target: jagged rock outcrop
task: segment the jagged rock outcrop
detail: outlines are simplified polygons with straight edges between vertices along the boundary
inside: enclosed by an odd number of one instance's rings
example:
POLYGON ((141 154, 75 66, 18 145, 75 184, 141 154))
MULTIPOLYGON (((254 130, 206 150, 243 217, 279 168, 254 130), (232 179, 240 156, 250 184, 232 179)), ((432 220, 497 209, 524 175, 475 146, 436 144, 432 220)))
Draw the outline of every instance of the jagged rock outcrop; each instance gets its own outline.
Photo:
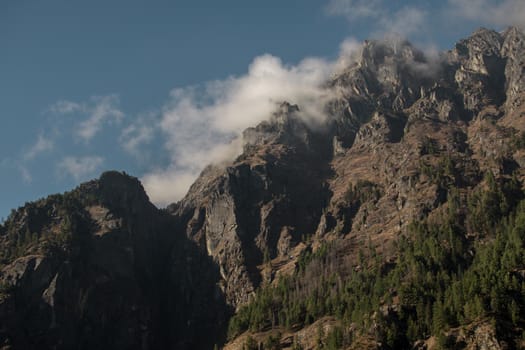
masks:
POLYGON ((525 112, 525 93, 524 89, 525 83, 525 74, 524 70, 525 64, 525 58, 522 56, 525 49, 525 36, 523 32, 516 28, 510 28, 505 32, 501 55, 506 58, 507 63, 505 67, 505 75, 506 79, 505 88, 506 94, 504 123, 512 126, 522 131, 525 130, 523 119, 525 112))
POLYGON ((406 42, 366 42, 356 60, 326 84, 335 97, 325 105, 329 116, 326 127, 315 129, 302 121, 300 106, 284 103, 270 120, 246 131, 244 153, 226 169, 208 168, 182 201, 171 207, 170 213, 183 219, 188 235, 209 253, 221 268, 224 291, 230 304, 236 306, 245 303, 266 275, 262 273, 264 262, 269 259, 282 260, 306 235, 324 239, 331 236, 343 237, 362 244, 369 241, 386 252, 399 234, 414 220, 424 216, 447 200, 442 183, 431 173, 443 171, 439 159, 446 153, 453 166, 440 176, 466 188, 476 185, 488 169, 498 174, 502 167, 523 160, 513 155, 516 147, 503 141, 518 135, 519 126, 510 126, 510 115, 516 115, 517 108, 520 94, 522 87, 522 32, 514 27, 503 33, 481 29, 438 58, 429 58, 406 42), (377 189, 379 195, 357 200, 348 198, 349 188, 356 185, 377 189))
MULTIPOLYGON (((328 200, 316 230, 302 233, 306 235, 314 234, 319 241, 337 238, 341 246, 337 249, 350 267, 359 248, 372 245, 381 253, 387 262, 396 251, 391 247, 397 238, 406 233, 407 226, 415 220, 431 216, 446 205, 447 187, 452 183, 464 199, 473 188, 479 187, 484 174, 491 173, 506 182, 511 175, 523 179, 521 141, 523 126, 523 66, 524 48, 523 33, 516 27, 501 33, 485 29, 478 30, 470 37, 459 42, 454 49, 434 60, 429 59, 406 43, 366 42, 358 59, 328 84, 336 92, 336 98, 328 104, 329 122, 332 126, 324 137, 331 138, 332 156, 327 165, 326 177, 321 179, 328 187, 328 200)), ((462 340, 469 347, 498 347, 497 334, 483 335, 480 327, 462 340)))
POLYGON ((296 106, 283 104, 272 120, 245 132, 246 144, 244 153, 227 169, 207 168, 200 177, 205 181, 197 180, 184 200, 168 209, 176 216, 181 218, 187 227, 187 234, 204 248, 219 266, 224 283, 223 288, 229 303, 234 306, 247 302, 250 295, 259 284, 262 278, 258 267, 266 260, 288 251, 290 245, 298 244, 302 233, 315 231, 329 193, 322 180, 327 176, 327 154, 331 151, 329 142, 308 127, 293 114, 298 111, 296 106))

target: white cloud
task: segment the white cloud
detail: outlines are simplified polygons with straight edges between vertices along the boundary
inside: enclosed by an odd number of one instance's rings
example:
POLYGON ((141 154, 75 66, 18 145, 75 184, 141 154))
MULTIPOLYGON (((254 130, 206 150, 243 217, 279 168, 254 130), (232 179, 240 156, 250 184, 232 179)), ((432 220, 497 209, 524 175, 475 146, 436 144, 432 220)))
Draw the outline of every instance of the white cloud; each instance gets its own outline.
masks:
POLYGON ((264 55, 254 59, 245 75, 207 83, 199 87, 192 87, 172 90, 171 99, 164 109, 160 123, 160 127, 166 139, 165 146, 171 156, 171 164, 165 169, 153 171, 142 178, 144 185, 153 201, 161 206, 180 199, 205 166, 211 163, 218 163, 232 159, 239 154, 242 148, 240 137, 243 130, 269 118, 281 102, 286 101, 300 106, 300 115, 307 123, 322 123, 326 117, 323 112, 324 104, 331 93, 321 87, 337 64, 320 59, 308 58, 295 65, 285 65, 279 58, 269 55, 264 55))
POLYGON ((344 16, 350 21, 368 19, 372 18, 376 18, 380 16, 380 11, 383 4, 381 0, 331 0, 326 8, 327 12, 332 15, 344 16))
POLYGON ((105 123, 119 122, 125 115, 117 108, 119 101, 118 97, 114 95, 109 96, 93 97, 92 100, 93 104, 89 109, 89 118, 80 123, 79 127, 78 134, 86 142, 91 140, 100 130, 105 123))
POLYGON ((376 36, 380 37, 387 36, 396 36, 407 37, 412 34, 420 33, 426 22, 427 12, 420 8, 413 6, 404 6, 396 10, 391 10, 387 4, 393 4, 383 0, 330 0, 326 8, 327 13, 330 15, 345 17, 351 24, 360 25, 372 26, 371 36, 376 36))
POLYGON ((380 35, 387 35, 391 34, 405 38, 413 34, 422 32, 424 28, 427 14, 424 10, 414 7, 404 7, 392 14, 382 13, 382 14, 379 20, 380 28, 377 34, 380 35))
POLYGON ((33 146, 23 154, 23 158, 26 162, 33 159, 38 155, 44 152, 52 150, 54 147, 54 142, 50 139, 42 135, 39 135, 37 140, 33 146))
POLYGON ((64 100, 60 100, 54 104, 49 107, 49 111, 56 114, 67 114, 76 112, 85 110, 84 109, 84 107, 80 104, 70 101, 64 100))
POLYGON ((57 168, 59 172, 67 174, 75 178, 75 181, 84 180, 89 176, 93 175, 99 168, 102 164, 104 160, 102 157, 96 156, 74 157, 68 156, 70 157, 66 157, 59 162, 57 168))
POLYGON ((119 108, 119 99, 117 95, 108 95, 104 96, 92 96, 88 102, 80 103, 65 100, 61 100, 49 107, 49 111, 55 114, 63 115, 76 113, 88 117, 81 122, 77 126, 75 134, 85 142, 89 142, 106 124, 118 123, 123 119, 124 114, 119 108))
POLYGON ((369 36, 381 37, 386 36, 416 37, 428 40, 436 37, 434 32, 441 32, 448 27, 454 28, 464 26, 465 20, 469 21, 476 26, 501 27, 512 25, 525 28, 525 0, 447 0, 433 6, 431 13, 425 9, 429 5, 422 2, 413 1, 409 6, 406 2, 393 2, 385 0, 330 0, 325 10, 329 15, 345 17, 351 26, 362 26, 373 29, 369 30, 369 36))
POLYGON ((346 68, 354 61, 358 59, 362 49, 363 43, 354 38, 347 38, 341 43, 339 48, 340 52, 339 57, 335 65, 334 69, 334 73, 340 72, 346 68))
POLYGON ((19 166, 19 168, 20 174, 24 183, 28 184, 32 183, 32 181, 33 179, 31 174, 28 169, 24 166, 19 166))
POLYGON ((124 148, 124 150, 135 157, 140 158, 144 156, 143 147, 148 144, 153 140, 158 129, 157 121, 151 115, 143 118, 139 118, 123 129, 119 138, 120 145, 124 148))
MULTIPOLYGON (((29 162, 35 159, 39 155, 45 152, 53 150, 54 146, 54 141, 40 134, 34 144, 28 149, 19 156, 14 162, 15 167, 17 168, 24 183, 28 184, 32 183, 33 179, 32 175, 27 166, 29 162)), ((0 163, 2 165, 9 165, 13 161, 6 159, 0 163)))
POLYGON ((512 25, 521 27, 525 27, 525 1, 521 0, 448 0, 449 9, 448 15, 466 19, 490 26, 507 26, 512 25))
POLYGON ((177 200, 183 197, 196 178, 196 175, 190 171, 181 171, 175 168, 171 167, 167 169, 155 171, 148 174, 141 179, 151 200, 158 205, 164 206, 177 200))
MULTIPOLYGON (((295 65, 286 65, 277 57, 270 55, 263 55, 255 58, 244 75, 206 83, 201 86, 174 89, 171 93, 169 102, 164 106, 160 121, 156 127, 160 132, 164 140, 164 145, 170 156, 172 162, 164 168, 154 170, 144 175, 141 179, 152 201, 158 205, 165 205, 181 199, 205 166, 230 161, 243 150, 240 136, 243 130, 270 118, 281 102, 286 101, 298 105, 300 109, 299 116, 308 123, 317 127, 325 121, 324 107, 329 99, 333 98, 335 92, 323 87, 331 75, 346 67, 354 60, 359 58, 362 48, 362 43, 349 37, 340 46, 340 54, 337 60, 331 61, 313 58, 308 58, 295 65)), ((151 137, 151 130, 141 130, 140 123, 125 130, 123 135, 130 136, 128 149, 133 149, 143 141, 148 143, 151 137)), ((439 56, 429 49, 432 56, 426 64, 414 62, 414 69, 424 74, 428 74, 439 67, 439 56)), ((418 23, 422 18, 418 13, 407 10, 403 12, 411 23, 418 23)), ((391 19, 391 24, 400 25, 403 16, 391 19)))

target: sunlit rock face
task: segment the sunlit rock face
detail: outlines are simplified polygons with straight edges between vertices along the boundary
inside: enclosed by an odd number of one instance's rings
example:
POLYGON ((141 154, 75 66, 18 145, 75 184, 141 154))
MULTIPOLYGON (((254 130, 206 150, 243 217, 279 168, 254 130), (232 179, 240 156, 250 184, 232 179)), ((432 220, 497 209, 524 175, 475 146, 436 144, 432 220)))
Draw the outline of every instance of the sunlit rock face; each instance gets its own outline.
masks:
POLYGON ((187 235, 206 251, 220 267, 222 287, 228 303, 235 307, 248 301, 252 293, 265 278, 263 271, 264 256, 275 258, 297 248, 305 236, 342 235, 357 238, 367 236, 378 242, 391 242, 408 223, 440 205, 444 198, 442 190, 421 173, 420 160, 432 157, 425 154, 429 145, 437 152, 482 159, 462 162, 465 183, 475 184, 479 179, 477 173, 500 166, 490 159, 505 157, 510 150, 497 139, 507 135, 500 127, 485 125, 489 119, 503 125, 520 122, 516 116, 523 87, 523 33, 514 27, 502 33, 481 29, 457 43, 453 50, 431 57, 404 41, 389 42, 366 41, 353 61, 326 84, 333 97, 325 106, 327 121, 323 126, 306 124, 301 117, 301 107, 285 101, 269 120, 244 132, 244 153, 227 167, 210 167, 205 170, 184 199, 168 209, 173 215, 185 219, 187 235), (355 208, 348 208, 344 197, 350 183, 355 184, 364 179, 382 188, 381 197, 355 208))

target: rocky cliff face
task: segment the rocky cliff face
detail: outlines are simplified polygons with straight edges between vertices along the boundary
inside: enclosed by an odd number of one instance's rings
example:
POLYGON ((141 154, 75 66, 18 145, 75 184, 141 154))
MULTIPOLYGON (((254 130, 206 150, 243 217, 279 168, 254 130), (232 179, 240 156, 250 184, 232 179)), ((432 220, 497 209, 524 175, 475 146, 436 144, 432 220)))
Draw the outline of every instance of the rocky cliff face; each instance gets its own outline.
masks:
POLYGON ((329 198, 329 190, 324 181, 330 171, 327 161, 330 157, 330 139, 310 130, 294 114, 298 112, 297 107, 285 103, 269 122, 247 130, 244 135, 248 141, 243 154, 234 164, 224 169, 208 168, 192 188, 185 199, 169 209, 174 215, 182 219, 187 227, 187 235, 203 247, 219 266, 228 303, 234 306, 245 303, 262 279, 258 266, 268 259, 285 255, 302 240, 302 234, 315 232, 323 210, 329 198))
POLYGON ((284 103, 270 120, 244 132, 245 152, 228 168, 207 168, 183 200, 169 208, 172 214, 181 218, 188 236, 204 248, 219 266, 228 303, 234 306, 244 303, 265 277, 262 267, 265 259, 290 259, 291 253, 307 235, 322 239, 332 236, 342 236, 361 244, 369 240, 385 251, 410 222, 427 214, 446 200, 443 186, 429 175, 425 167, 436 168, 439 157, 446 153, 453 163, 448 180, 467 188, 475 187, 485 171, 509 173, 508 165, 521 162, 521 152, 509 143, 522 129, 524 35, 517 28, 510 28, 502 34, 483 28, 457 43, 454 49, 432 60, 406 42, 365 42, 357 60, 328 83, 335 96, 325 107, 330 118, 324 128, 311 128, 300 119, 300 106, 284 103), (379 194, 358 202, 348 199, 349 187, 366 181, 366 186, 378 189, 379 194))
POLYGON ((0 237, 2 252, 0 280, 0 338, 2 348, 115 348, 152 349, 165 347, 186 348, 198 345, 212 347, 213 336, 205 340, 199 336, 203 332, 210 332, 220 339, 216 326, 224 321, 225 311, 220 292, 215 284, 218 280, 218 274, 213 264, 204 256, 182 235, 174 219, 159 211, 151 204, 137 179, 115 172, 102 174, 100 179, 82 185, 70 193, 54 196, 26 205, 9 218, 0 237))
MULTIPOLYGON (((150 204, 137 179, 111 172, 63 196, 55 196, 28 205, 15 212, 0 229, 1 260, 0 341, 6 348, 54 347, 65 348, 102 344, 116 348, 203 347, 219 341, 228 312, 246 304, 261 285, 278 280, 278 275, 296 272, 302 252, 316 251, 323 242, 336 241, 342 266, 355 267, 359 249, 371 245, 388 262, 395 258, 394 244, 414 220, 430 217, 446 209, 447 189, 453 183, 462 199, 483 186, 483 174, 490 172, 504 182, 512 176, 524 180, 525 152, 523 148, 525 81, 525 35, 514 27, 502 33, 481 29, 439 57, 430 58, 406 42, 365 42, 357 59, 325 85, 334 98, 324 106, 328 121, 322 126, 313 127, 301 118, 301 107, 284 101, 269 120, 243 132, 244 152, 228 166, 207 166, 183 200, 160 211, 150 204), (215 335, 203 340, 202 333, 215 335)), ((474 228, 466 234, 476 236, 474 228)))

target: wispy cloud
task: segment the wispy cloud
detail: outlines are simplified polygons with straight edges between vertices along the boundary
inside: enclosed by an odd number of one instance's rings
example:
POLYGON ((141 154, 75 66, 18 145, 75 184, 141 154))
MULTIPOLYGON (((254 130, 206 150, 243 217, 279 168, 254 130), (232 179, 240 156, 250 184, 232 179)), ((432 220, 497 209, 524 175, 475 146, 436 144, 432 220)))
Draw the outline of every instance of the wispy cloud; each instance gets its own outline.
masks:
POLYGON ((379 20, 380 28, 377 35, 386 33, 387 37, 390 34, 397 35, 403 37, 409 37, 410 35, 424 31, 427 14, 425 10, 415 7, 406 6, 391 14, 383 12, 379 20))
POLYGON ((33 181, 33 177, 29 167, 30 163, 36 159, 40 155, 44 153, 49 152, 53 150, 55 146, 54 140, 50 138, 45 136, 41 132, 38 136, 35 142, 31 146, 24 150, 13 159, 7 158, 0 162, 0 166, 7 166, 12 167, 18 171, 20 175, 20 179, 26 184, 31 184, 33 181))
POLYGON ((64 158, 58 163, 57 168, 59 172, 67 174, 73 177, 77 181, 86 179, 86 177, 93 175, 97 172, 104 161, 103 157, 96 156, 74 157, 70 156, 64 158))
POLYGON ((38 155, 45 152, 50 151, 54 148, 54 143, 51 139, 46 137, 41 134, 40 134, 37 139, 35 143, 23 154, 23 160, 28 161, 33 159, 38 155))
POLYGON ((106 96, 92 96, 88 102, 79 103, 65 100, 61 100, 49 107, 49 111, 55 114, 59 114, 63 115, 70 114, 79 114, 86 118, 78 124, 75 133, 79 137, 85 142, 89 142, 104 126, 119 122, 124 118, 124 114, 119 107, 119 99, 117 95, 108 95, 106 96))
POLYGON ((430 5, 424 2, 395 2, 384 0, 330 0, 325 9, 328 15, 345 17, 351 26, 358 26, 369 28, 369 37, 399 36, 414 39, 414 37, 428 41, 436 38, 435 32, 443 32, 447 27, 458 28, 464 26, 466 21, 476 26, 503 27, 512 25, 525 28, 525 1, 521 0, 449 0, 430 5))
POLYGON ((119 98, 114 95, 110 96, 95 97, 91 100, 95 103, 90 110, 88 119, 84 120, 79 126, 78 134, 86 141, 91 140, 100 130, 105 123, 119 122, 125 115, 118 109, 119 98))
POLYGON ((75 102, 64 100, 60 100, 54 104, 49 107, 49 111, 56 114, 67 114, 76 112, 80 111, 84 111, 84 106, 75 102))
POLYGON ((525 27, 525 1, 521 0, 448 0, 449 10, 448 15, 483 23, 483 25, 494 26, 505 26, 512 25, 521 27, 525 27))
POLYGON ((120 144, 125 151, 137 158, 143 158, 145 154, 144 150, 144 146, 148 145, 154 139, 155 135, 158 131, 158 121, 154 114, 150 113, 149 115, 143 116, 138 118, 133 122, 122 130, 119 139, 120 144))
POLYGON ((374 18, 378 18, 380 14, 383 4, 381 0, 331 0, 326 7, 326 11, 331 15, 344 16, 350 21, 367 19, 374 18))
POLYGON ((339 57, 335 64, 334 68, 334 72, 336 73, 343 70, 349 66, 351 62, 355 62, 358 58, 361 52, 363 45, 363 43, 354 38, 347 38, 340 44, 339 48, 340 52, 339 57))
POLYGON ((20 164, 18 168, 22 179, 24 183, 28 184, 32 183, 33 179, 32 175, 26 167, 20 164))
POLYGON ((351 24, 372 26, 370 36, 397 36, 406 37, 412 34, 420 32, 424 26, 427 15, 427 11, 422 8, 414 6, 403 6, 397 9, 393 9, 386 4, 393 4, 384 0, 330 0, 326 8, 327 14, 335 16, 344 16, 351 24))

